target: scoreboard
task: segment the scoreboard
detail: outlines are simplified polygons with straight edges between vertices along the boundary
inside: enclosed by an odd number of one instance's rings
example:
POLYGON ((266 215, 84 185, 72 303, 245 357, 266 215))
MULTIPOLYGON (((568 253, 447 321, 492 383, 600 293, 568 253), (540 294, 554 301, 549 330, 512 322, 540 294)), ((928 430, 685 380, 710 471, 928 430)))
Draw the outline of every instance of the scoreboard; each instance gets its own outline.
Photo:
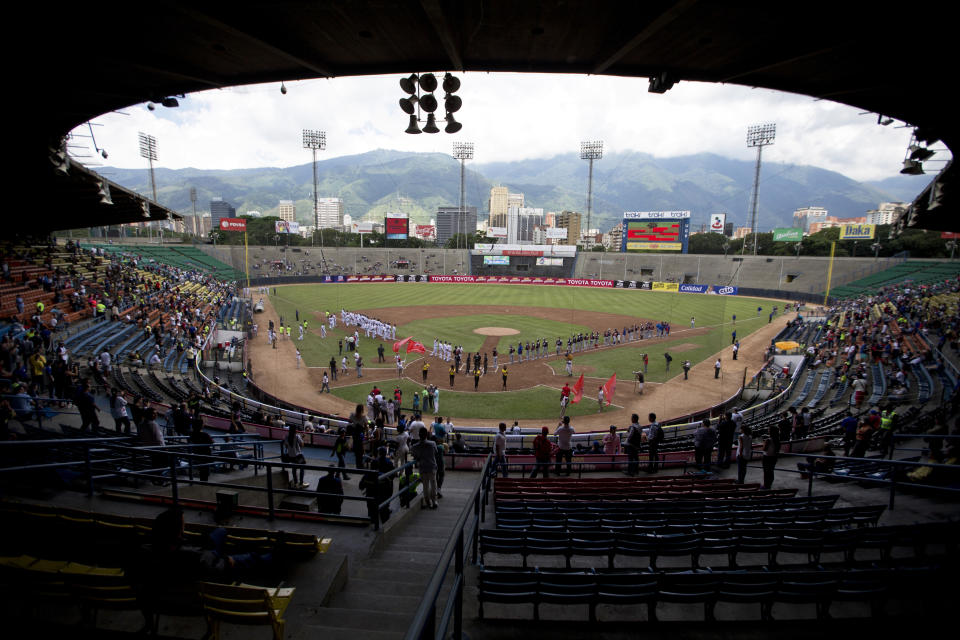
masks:
POLYGON ((689 233, 690 211, 676 211, 674 212, 632 212, 624 214, 623 223, 623 245, 622 250, 671 251, 686 252, 689 233))

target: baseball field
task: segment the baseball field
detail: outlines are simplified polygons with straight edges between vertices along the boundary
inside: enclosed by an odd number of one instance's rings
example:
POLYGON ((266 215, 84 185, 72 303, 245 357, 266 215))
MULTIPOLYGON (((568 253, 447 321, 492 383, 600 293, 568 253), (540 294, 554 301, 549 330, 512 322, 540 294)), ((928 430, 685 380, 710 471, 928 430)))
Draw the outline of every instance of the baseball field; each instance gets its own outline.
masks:
MULTIPOLYGON (((776 305, 782 314, 783 301, 732 296, 554 286, 415 283, 340 284, 292 285, 269 289, 266 314, 258 315, 259 343, 266 343, 266 324, 270 318, 288 324, 306 320, 309 326, 301 341, 296 327, 289 341, 281 340, 276 350, 254 349, 254 368, 293 370, 295 360, 288 355, 297 347, 302 352, 304 370, 286 390, 315 396, 332 358, 338 367, 344 354, 348 356, 348 373, 330 381, 331 394, 319 394, 321 401, 307 404, 329 411, 333 402, 345 414, 351 405, 363 401, 374 384, 388 392, 398 385, 404 392, 404 406, 413 393, 432 383, 440 389, 440 414, 469 419, 543 419, 557 416, 559 388, 585 375, 583 402, 569 407, 568 415, 598 415, 597 388, 616 373, 618 389, 610 406, 603 406, 604 413, 624 409, 635 390, 633 372, 643 368, 643 355, 648 356, 647 389, 682 375, 682 362, 689 359, 695 371, 702 362, 712 378, 714 359, 725 349, 723 373, 734 383, 730 349, 734 330, 739 341, 768 326, 770 310, 776 305), (427 346, 427 354, 404 353, 404 374, 398 377, 391 340, 367 339, 361 330, 359 352, 365 364, 359 380, 343 339, 355 329, 339 325, 321 338, 320 326, 327 311, 338 314, 342 308, 397 325, 397 339, 411 337, 427 346), (669 322, 670 335, 574 353, 573 376, 566 375, 564 357, 567 338, 580 332, 616 330, 642 322, 669 322), (463 347, 464 352, 487 354, 488 368, 475 387, 474 376, 461 367, 450 386, 450 363, 430 355, 435 337, 463 347), (510 364, 508 347, 540 338, 550 344, 550 356, 510 364), (554 354, 557 337, 563 341, 560 358, 554 354), (499 367, 493 368, 492 349, 499 351, 499 367), (382 344, 385 360, 380 363, 378 349, 382 344), (665 352, 673 358, 668 372, 665 352), (503 379, 504 362, 508 371, 506 384, 503 379)), ((716 391, 675 399, 678 406, 700 401, 705 406, 721 399, 729 386, 716 386, 716 391)), ((779 329, 782 320, 772 321, 779 329)))

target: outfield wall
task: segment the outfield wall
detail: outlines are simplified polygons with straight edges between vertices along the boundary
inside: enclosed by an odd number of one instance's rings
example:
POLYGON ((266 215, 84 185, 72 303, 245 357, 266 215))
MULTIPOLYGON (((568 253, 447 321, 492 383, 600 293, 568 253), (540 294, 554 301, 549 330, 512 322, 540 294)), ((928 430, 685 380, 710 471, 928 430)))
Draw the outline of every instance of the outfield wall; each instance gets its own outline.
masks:
MULTIPOLYGON (((787 257, 662 254, 635 254, 579 252, 573 272, 561 275, 577 278, 731 285, 765 292, 750 294, 771 297, 799 298, 796 294, 822 294, 826 285, 829 266, 829 257, 787 257)), ((269 276, 296 277, 320 275, 321 251, 331 275, 400 274, 452 275, 477 274, 477 269, 471 269, 469 251, 432 248, 424 249, 338 248, 251 246, 249 250, 250 265, 261 265, 250 270, 251 279, 269 276), (278 261, 292 266, 289 270, 271 272, 269 264, 278 261), (409 266, 397 267, 405 262, 409 266)), ((902 262, 894 258, 837 258, 834 263, 832 286, 840 286, 902 262)), ((244 247, 197 245, 207 253, 244 272, 244 247)))

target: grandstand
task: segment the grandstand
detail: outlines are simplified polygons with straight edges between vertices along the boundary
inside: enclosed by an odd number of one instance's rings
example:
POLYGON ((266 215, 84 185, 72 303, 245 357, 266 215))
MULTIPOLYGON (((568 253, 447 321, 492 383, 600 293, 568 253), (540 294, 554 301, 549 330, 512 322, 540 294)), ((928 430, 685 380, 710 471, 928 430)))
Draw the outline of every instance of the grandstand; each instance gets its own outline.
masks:
POLYGON ((865 295, 869 295, 881 288, 902 283, 908 282, 914 286, 923 286, 957 279, 960 274, 960 265, 952 262, 927 262, 910 260, 899 265, 894 266, 874 274, 831 289, 830 295, 840 299, 847 299, 865 295))
POLYGON ((95 245, 107 253, 133 255, 139 256, 144 259, 186 270, 196 270, 223 280, 240 280, 245 278, 244 270, 238 270, 210 256, 194 246, 170 245, 127 245, 99 244, 95 245))

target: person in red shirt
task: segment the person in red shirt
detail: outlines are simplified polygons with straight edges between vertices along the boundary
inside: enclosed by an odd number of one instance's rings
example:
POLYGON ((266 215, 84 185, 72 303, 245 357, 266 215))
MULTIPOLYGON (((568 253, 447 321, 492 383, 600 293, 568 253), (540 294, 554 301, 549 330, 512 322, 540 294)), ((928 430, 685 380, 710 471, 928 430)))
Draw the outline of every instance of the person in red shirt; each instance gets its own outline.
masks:
POLYGON ((566 382, 561 391, 561 397, 560 401, 561 405, 561 411, 560 416, 562 419, 565 414, 565 410, 569 403, 571 390, 568 384, 566 382))

